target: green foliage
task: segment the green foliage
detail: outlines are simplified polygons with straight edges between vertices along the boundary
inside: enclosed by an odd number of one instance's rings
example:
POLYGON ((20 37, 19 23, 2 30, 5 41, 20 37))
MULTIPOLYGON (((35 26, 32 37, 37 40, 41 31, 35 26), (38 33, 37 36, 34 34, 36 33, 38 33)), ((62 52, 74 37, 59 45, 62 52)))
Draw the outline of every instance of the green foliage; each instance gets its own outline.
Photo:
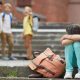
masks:
POLYGON ((17 70, 13 71, 8 72, 7 77, 17 77, 17 70))

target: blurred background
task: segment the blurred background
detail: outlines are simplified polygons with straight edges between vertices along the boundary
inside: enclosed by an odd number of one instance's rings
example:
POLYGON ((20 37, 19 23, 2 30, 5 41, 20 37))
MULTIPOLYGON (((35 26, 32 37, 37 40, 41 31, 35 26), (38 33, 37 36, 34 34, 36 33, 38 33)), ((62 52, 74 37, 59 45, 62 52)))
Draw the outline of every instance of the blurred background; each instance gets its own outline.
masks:
MULTIPOLYGON (((65 22, 76 23, 80 23, 80 0, 45 0, 47 1, 43 0, 13 0, 15 5, 16 2, 18 8, 20 8, 19 10, 23 10, 21 8, 22 8, 27 5, 32 7, 35 14, 39 16, 40 17, 42 18, 40 19, 45 19, 45 21, 50 22, 65 22)), ((9 0, 2 0, 4 3, 4 1, 9 2, 11 1, 9 0)))
MULTIPOLYGON (((64 47, 61 44, 60 40, 61 36, 65 34, 66 33, 65 29, 67 26, 71 26, 73 24, 79 24, 80 22, 80 0, 0 0, 1 1, 4 3, 5 2, 10 2, 12 1, 16 7, 17 11, 21 13, 22 13, 25 6, 31 6, 33 10, 33 14, 39 17, 40 19, 40 26, 37 33, 34 34, 33 39, 32 45, 33 49, 33 52, 37 51, 39 52, 40 50, 40 52, 44 51, 47 47, 51 48, 54 52, 63 55, 61 56, 65 56, 62 54, 64 53, 63 50, 64 47)), ((14 36, 14 48, 13 53, 19 53, 22 58, 22 55, 21 54, 25 53, 24 42, 22 38, 21 39, 20 35, 22 32, 22 23, 19 23, 16 17, 14 17, 13 22, 14 24, 12 25, 12 29, 14 36)))

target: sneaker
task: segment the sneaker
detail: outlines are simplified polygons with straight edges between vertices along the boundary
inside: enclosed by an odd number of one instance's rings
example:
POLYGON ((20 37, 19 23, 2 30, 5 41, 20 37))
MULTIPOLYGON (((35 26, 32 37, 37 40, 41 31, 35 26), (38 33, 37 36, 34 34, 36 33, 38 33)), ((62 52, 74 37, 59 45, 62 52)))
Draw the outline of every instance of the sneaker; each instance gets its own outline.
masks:
POLYGON ((10 55, 9 60, 16 60, 18 59, 12 56, 11 57, 10 55))
POLYGON ((80 79, 80 72, 76 74, 74 78, 79 79, 80 79))
POLYGON ((35 58, 32 56, 27 56, 26 58, 27 60, 31 60, 35 58))
POLYGON ((40 74, 38 73, 34 74, 36 73, 28 75, 29 78, 41 78, 44 77, 40 74))
POLYGON ((9 58, 4 56, 5 57, 0 58, 3 60, 9 60, 9 58))
POLYGON ((72 79, 72 73, 66 73, 64 77, 64 79, 72 79))
POLYGON ((26 57, 26 60, 33 60, 33 58, 26 57))

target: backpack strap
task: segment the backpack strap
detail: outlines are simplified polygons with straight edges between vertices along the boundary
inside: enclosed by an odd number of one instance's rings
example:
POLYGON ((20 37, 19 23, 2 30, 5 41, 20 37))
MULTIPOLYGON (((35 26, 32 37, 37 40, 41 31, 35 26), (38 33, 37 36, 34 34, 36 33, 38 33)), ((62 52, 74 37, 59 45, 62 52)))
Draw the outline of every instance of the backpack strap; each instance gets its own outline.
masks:
POLYGON ((12 23, 12 16, 13 15, 9 14, 11 23, 12 23))
POLYGON ((28 18, 28 22, 32 30, 33 30, 32 27, 31 23, 30 22, 30 15, 28 18))
MULTIPOLYGON (((4 11, 2 16, 3 22, 6 14, 4 11)), ((10 22, 12 23, 12 18, 11 14, 9 14, 10 18, 10 22)))
POLYGON ((4 23, 5 14, 3 11, 2 20, 4 23))

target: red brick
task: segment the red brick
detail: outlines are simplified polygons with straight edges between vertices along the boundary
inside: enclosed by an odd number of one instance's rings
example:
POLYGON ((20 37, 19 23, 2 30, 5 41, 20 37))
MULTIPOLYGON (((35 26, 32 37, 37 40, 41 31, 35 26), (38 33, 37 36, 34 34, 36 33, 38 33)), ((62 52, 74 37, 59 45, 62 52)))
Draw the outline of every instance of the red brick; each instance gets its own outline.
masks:
POLYGON ((17 5, 21 7, 23 7, 27 5, 28 6, 32 5, 31 4, 31 1, 33 0, 17 0, 17 5))
POLYGON ((33 8, 33 10, 38 13, 45 15, 47 17, 47 21, 56 22, 63 22, 67 21, 67 15, 68 1, 70 0, 45 0, 47 1, 43 0, 34 0, 35 5, 34 3, 33 8))

